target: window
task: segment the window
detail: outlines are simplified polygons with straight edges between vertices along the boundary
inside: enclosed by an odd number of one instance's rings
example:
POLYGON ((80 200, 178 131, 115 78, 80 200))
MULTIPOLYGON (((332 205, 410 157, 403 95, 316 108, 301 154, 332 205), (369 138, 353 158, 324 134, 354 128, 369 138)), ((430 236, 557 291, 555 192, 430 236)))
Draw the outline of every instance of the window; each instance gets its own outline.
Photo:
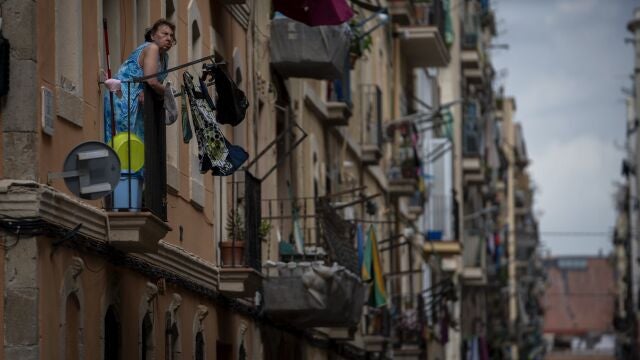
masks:
POLYGON ((104 344, 104 360, 115 360, 119 359, 120 345, 120 325, 115 309, 113 305, 110 305, 105 315, 104 322, 104 329, 105 333, 104 344))

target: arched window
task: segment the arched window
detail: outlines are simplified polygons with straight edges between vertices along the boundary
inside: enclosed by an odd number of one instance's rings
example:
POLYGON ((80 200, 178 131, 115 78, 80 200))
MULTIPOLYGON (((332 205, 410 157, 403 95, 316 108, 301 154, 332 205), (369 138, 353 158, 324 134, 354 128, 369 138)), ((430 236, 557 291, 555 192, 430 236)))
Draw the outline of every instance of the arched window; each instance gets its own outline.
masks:
POLYGON ((151 318, 151 314, 147 312, 144 317, 142 321, 141 328, 141 338, 142 342, 141 347, 141 360, 147 360, 151 359, 153 339, 152 340, 153 328, 153 323, 151 318))
POLYGON ((66 303, 65 334, 65 338, 66 360, 73 360, 80 359, 80 348, 82 344, 80 322, 80 302, 75 294, 72 294, 67 297, 66 303))
POLYGON ((110 305, 105 315, 104 322, 104 360, 118 360, 120 357, 120 324, 115 309, 113 305, 110 305))

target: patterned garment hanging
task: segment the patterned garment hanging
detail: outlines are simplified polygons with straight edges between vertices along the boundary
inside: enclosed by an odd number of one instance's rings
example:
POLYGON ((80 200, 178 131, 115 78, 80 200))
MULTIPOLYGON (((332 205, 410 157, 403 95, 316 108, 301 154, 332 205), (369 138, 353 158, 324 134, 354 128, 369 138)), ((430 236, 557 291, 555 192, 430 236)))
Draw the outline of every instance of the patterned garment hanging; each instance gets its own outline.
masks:
POLYGON ((216 119, 214 111, 209 104, 211 100, 208 93, 201 90, 199 86, 194 86, 194 78, 190 73, 185 71, 183 74, 184 85, 189 102, 196 139, 198 143, 200 166, 200 172, 204 173, 211 169, 214 176, 227 176, 233 174, 248 158, 247 152, 239 146, 233 145, 225 138, 216 119))

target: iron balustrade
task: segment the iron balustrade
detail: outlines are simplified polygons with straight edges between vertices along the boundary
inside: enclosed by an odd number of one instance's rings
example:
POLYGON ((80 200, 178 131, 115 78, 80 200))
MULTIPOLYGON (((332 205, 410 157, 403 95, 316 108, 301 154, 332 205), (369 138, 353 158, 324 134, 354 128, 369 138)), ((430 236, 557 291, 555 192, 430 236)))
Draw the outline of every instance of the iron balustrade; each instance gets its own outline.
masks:
POLYGON ((481 154, 483 143, 482 129, 477 109, 477 104, 473 102, 469 102, 465 104, 463 120, 463 156, 480 156, 481 154))

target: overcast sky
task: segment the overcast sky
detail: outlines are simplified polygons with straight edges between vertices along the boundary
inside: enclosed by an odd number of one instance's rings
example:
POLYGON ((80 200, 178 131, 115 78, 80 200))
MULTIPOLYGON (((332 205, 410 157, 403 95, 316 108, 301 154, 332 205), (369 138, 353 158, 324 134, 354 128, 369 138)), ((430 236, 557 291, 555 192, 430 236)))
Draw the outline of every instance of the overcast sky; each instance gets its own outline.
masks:
POLYGON ((610 236, 552 236, 549 232, 580 232, 609 233, 613 227, 615 214, 613 203, 614 183, 622 181, 620 170, 623 151, 626 110, 622 88, 630 88, 633 68, 633 48, 623 40, 632 36, 626 29, 626 24, 632 17, 634 8, 640 6, 639 0, 492 0, 498 23, 498 35, 494 40, 494 44, 509 44, 509 50, 494 49, 492 53, 494 66, 499 76, 496 84, 504 84, 506 95, 515 96, 517 108, 516 120, 522 124, 529 154, 532 162, 529 168, 538 189, 536 204, 543 244, 555 255, 572 254, 597 254, 601 248, 606 254, 612 249, 610 236))

